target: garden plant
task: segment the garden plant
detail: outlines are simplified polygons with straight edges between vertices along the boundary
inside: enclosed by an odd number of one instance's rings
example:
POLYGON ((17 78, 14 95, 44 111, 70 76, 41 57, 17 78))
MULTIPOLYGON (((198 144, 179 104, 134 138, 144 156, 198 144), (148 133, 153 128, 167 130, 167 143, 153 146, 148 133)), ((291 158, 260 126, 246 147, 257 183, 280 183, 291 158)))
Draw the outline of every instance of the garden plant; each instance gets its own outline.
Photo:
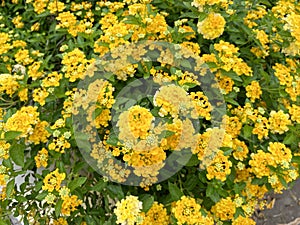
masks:
POLYGON ((25 225, 115 225, 215 225, 256 225, 253 212, 270 207, 263 197, 272 192, 279 193, 288 188, 299 178, 300 156, 300 7, 298 0, 183 0, 125 0, 121 1, 41 0, 0 0, 0 17, 0 225, 9 225, 14 217, 25 225))

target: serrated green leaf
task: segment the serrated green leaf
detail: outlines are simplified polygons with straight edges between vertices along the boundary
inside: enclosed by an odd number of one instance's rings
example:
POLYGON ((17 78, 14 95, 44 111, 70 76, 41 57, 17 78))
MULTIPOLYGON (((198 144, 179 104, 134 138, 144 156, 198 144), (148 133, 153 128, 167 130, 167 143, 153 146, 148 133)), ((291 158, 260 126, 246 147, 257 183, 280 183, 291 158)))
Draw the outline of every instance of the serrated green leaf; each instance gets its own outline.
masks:
POLYGON ((223 150, 223 154, 224 156, 228 156, 231 155, 231 154, 233 150, 232 148, 226 147, 221 147, 221 150, 223 150))
POLYGON ((266 81, 267 82, 271 81, 270 80, 270 75, 261 68, 259 71, 260 73, 266 81))
POLYGON ((103 109, 104 108, 96 108, 96 109, 93 114, 93 118, 96 118, 102 113, 103 109))
POLYGON ((293 162, 291 163, 296 163, 300 165, 300 156, 293 156, 291 161, 293 162))
POLYGON ((150 195, 146 195, 142 198, 140 198, 143 204, 143 210, 141 211, 145 212, 149 212, 148 211, 152 206, 154 202, 154 197, 150 195))
POLYGON ((242 130, 243 132, 243 136, 248 139, 252 136, 252 133, 253 127, 249 126, 250 125, 245 125, 242 130))
POLYGON ((75 189, 79 187, 85 183, 87 179, 86 177, 80 177, 76 178, 69 183, 68 188, 69 188, 71 192, 75 190, 75 189))
POLYGON ((111 135, 110 133, 108 140, 107 138, 106 143, 113 146, 117 146, 119 141, 117 135, 116 136, 113 132, 111 135))
POLYGON ((287 134, 283 141, 284 144, 289 145, 295 143, 295 142, 297 139, 296 135, 294 133, 290 132, 291 133, 287 134))
POLYGON ((184 188, 186 188, 186 190, 191 191, 195 190, 193 189, 198 185, 196 184, 200 184, 201 185, 199 180, 195 174, 190 174, 187 177, 187 179, 184 183, 184 188))
POLYGON ((86 162, 78 162, 74 167, 74 168, 73 172, 76 173, 77 173, 86 166, 86 162))
POLYGON ((13 165, 10 159, 5 159, 2 161, 2 165, 10 169, 13 169, 13 165))
POLYGON ((119 185, 114 185, 112 184, 107 186, 107 190, 109 191, 110 196, 114 198, 117 197, 119 200, 124 198, 124 194, 121 186, 119 185))
POLYGON ((170 137, 175 134, 175 132, 167 130, 165 130, 161 132, 159 136, 161 138, 166 138, 170 137))
POLYGON ((233 191, 234 189, 234 192, 238 194, 245 188, 246 184, 244 183, 235 183, 234 186, 233 191))
POLYGON ((85 134, 77 133, 79 134, 75 134, 75 138, 77 146, 82 149, 87 150, 89 151, 91 148, 91 144, 89 140, 89 136, 85 134))
POLYGON ((213 69, 211 68, 217 68, 218 67, 216 63, 212 62, 207 62, 205 63, 209 68, 213 69))
POLYGON ((22 132, 18 131, 8 131, 6 132, 5 132, 4 136, 7 141, 16 139, 18 136, 22 134, 22 132))
POLYGON ((206 191, 206 196, 209 197, 214 194, 215 191, 214 188, 212 184, 208 184, 206 191))
POLYGON ((44 199, 47 195, 49 193, 45 192, 41 192, 43 193, 39 193, 36 197, 36 199, 40 201, 44 199))
POLYGON ((12 180, 10 180, 7 184, 6 189, 6 193, 7 197, 11 197, 10 196, 12 193, 14 189, 15 181, 13 178, 12 180))
POLYGON ((209 183, 206 190, 206 196, 210 198, 214 203, 218 202, 220 199, 220 197, 217 191, 214 187, 213 184, 209 183))
POLYGON ((188 162, 187 162, 185 166, 188 166, 189 167, 198 165, 200 162, 200 161, 196 155, 192 155, 192 156, 188 162))
POLYGON ((286 181, 282 176, 278 176, 278 178, 282 185, 286 188, 288 187, 288 185, 286 181))
POLYGON ((253 178, 253 179, 251 183, 251 184, 258 185, 262 185, 268 183, 268 178, 266 177, 262 177, 264 178, 253 178))
POLYGON ((234 215, 236 219, 239 215, 240 215, 244 217, 245 217, 245 214, 243 209, 239 207, 240 208, 236 208, 236 211, 234 215))
POLYGON ((185 12, 187 13, 183 13, 180 17, 181 18, 198 18, 199 14, 198 14, 194 12, 185 12))
POLYGON ((196 83, 190 83, 186 82, 188 83, 184 83, 183 88, 185 89, 190 89, 195 87, 199 85, 195 84, 196 83), (186 87, 187 88, 185 88, 185 87, 186 87))
POLYGON ((10 149, 10 156, 14 162, 18 165, 22 167, 24 167, 24 154, 25 146, 24 146, 20 144, 14 144, 16 145, 12 145, 10 149))
POLYGON ((267 0, 260 0, 260 2, 269 7, 272 7, 272 4, 267 0))
POLYGON ((102 180, 100 180, 99 182, 98 180, 98 184, 97 182, 92 188, 91 186, 91 190, 100 192, 107 186, 107 182, 106 182, 102 180))
POLYGON ((55 208, 55 216, 58 217, 59 217, 59 216, 61 212, 62 205, 63 201, 61 198, 60 200, 58 200, 54 208, 55 208))
POLYGON ((84 45, 84 41, 83 37, 79 36, 77 36, 77 42, 80 47, 83 47, 84 45))
POLYGON ((171 195, 173 201, 176 201, 180 199, 183 195, 182 191, 178 188, 175 184, 168 182, 168 188, 171 195))
POLYGON ((41 189, 43 185, 43 181, 39 181, 41 182, 36 182, 35 185, 34 190, 38 192, 40 189, 41 191, 41 189))
POLYGON ((139 19, 134 16, 128 15, 130 16, 127 16, 123 22, 126 24, 128 24, 141 25, 141 23, 139 19))
POLYGON ((235 100, 231 98, 227 97, 229 96, 224 96, 224 99, 226 103, 229 103, 236 106, 239 106, 239 103, 235 100))
POLYGON ((180 65, 185 68, 192 69, 192 66, 189 60, 185 59, 184 59, 180 61, 180 65))
POLYGON ((236 73, 232 71, 228 71, 222 70, 222 74, 226 76, 232 78, 230 79, 240 82, 244 81, 240 78, 242 77, 239 77, 236 73))
POLYGON ((203 183, 206 183, 207 182, 207 178, 205 172, 203 171, 205 170, 201 171, 198 175, 199 180, 203 183))
POLYGON ((217 193, 222 197, 225 198, 229 196, 228 190, 227 192, 226 190, 219 188, 221 189, 217 189, 217 193))
POLYGON ((27 198, 21 195, 17 195, 19 196, 15 196, 16 201, 18 201, 20 203, 26 202, 29 200, 27 198))
POLYGON ((95 221, 93 220, 91 216, 85 216, 85 222, 86 220, 87 224, 92 225, 96 225, 95 221))

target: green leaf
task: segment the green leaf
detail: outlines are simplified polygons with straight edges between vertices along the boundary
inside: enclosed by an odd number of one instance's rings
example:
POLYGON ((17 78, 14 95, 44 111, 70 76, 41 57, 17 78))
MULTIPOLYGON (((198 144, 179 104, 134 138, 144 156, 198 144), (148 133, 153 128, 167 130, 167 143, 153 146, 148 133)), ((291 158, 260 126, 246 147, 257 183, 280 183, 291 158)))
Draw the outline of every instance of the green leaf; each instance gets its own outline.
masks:
POLYGON ((49 193, 45 192, 41 192, 43 193, 39 193, 36 197, 36 199, 40 201, 44 199, 47 195, 49 193))
POLYGON ((5 140, 7 140, 7 141, 16 139, 18 136, 22 134, 22 132, 18 131, 6 131, 4 137, 5 135, 5 140))
POLYGON ((26 202, 29 200, 27 198, 21 195, 15 197, 16 201, 18 201, 20 203, 26 202))
POLYGON ((182 191, 174 184, 173 184, 169 182, 168 183, 168 188, 171 195, 173 201, 176 201, 180 199, 183 195, 182 191))
POLYGON ((259 71, 260 73, 266 81, 267 82, 271 81, 270 80, 270 75, 261 68, 259 71))
POLYGON ((13 169, 13 165, 10 159, 5 159, 2 161, 2 165, 10 169, 13 169))
POLYGON ((209 197, 213 195, 215 191, 213 185, 210 183, 209 183, 206 190, 206 196, 209 197))
POLYGON ((268 177, 264 176, 266 177, 258 178, 253 178, 252 182, 251 183, 251 184, 258 185, 262 185, 268 183, 268 177))
POLYGON ((218 67, 216 63, 212 62, 207 62, 204 64, 208 65, 209 68, 217 68, 218 67))
POLYGON ((96 223, 91 216, 86 215, 85 218, 85 222, 86 220, 87 224, 92 225, 96 225, 96 223))
POLYGON ((79 187, 86 182, 87 178, 85 177, 79 177, 70 182, 68 186, 71 192, 75 190, 75 189, 79 187))
POLYGON ((180 17, 181 18, 198 18, 199 15, 197 13, 193 12, 185 12, 187 13, 183 13, 180 17))
POLYGON ((127 16, 125 20, 123 22, 127 24, 141 25, 139 19, 134 16, 130 16, 132 15, 128 16, 127 16))
POLYGON ((160 140, 162 138, 167 138, 172 136, 176 133, 175 132, 167 130, 165 130, 161 132, 159 136, 160 140))
POLYGON ((89 151, 91 148, 91 144, 89 140, 89 136, 86 134, 79 132, 81 133, 77 132, 79 133, 75 133, 75 138, 77 146, 82 149, 87 150, 89 151))
POLYGON ((107 182, 106 182, 102 180, 101 180, 97 183, 92 187, 91 186, 91 190, 100 192, 107 186, 107 182))
POLYGON ((246 184, 244 182, 242 183, 235 183, 234 185, 234 189, 233 187, 234 192, 238 194, 242 192, 241 191, 245 188, 246 184))
POLYGON ((224 99, 226 103, 229 103, 236 106, 239 106, 239 103, 231 98, 227 96, 224 96, 224 99))
POLYGON ((184 59, 180 61, 180 65, 185 68, 192 69, 192 66, 189 60, 185 59, 184 59))
POLYGON ((6 221, 0 218, 0 225, 8 225, 10 224, 6 221))
POLYGON ((198 179, 203 183, 207 183, 207 178, 204 170, 202 171, 198 174, 198 179))
POLYGON ((14 109, 8 109, 6 113, 4 114, 3 119, 5 121, 9 120, 7 119, 9 118, 14 114, 16 110, 14 109))
POLYGON ((68 41, 68 45, 70 49, 73 49, 74 48, 74 44, 71 39, 68 41))
POLYGON ((41 191, 41 189, 43 185, 43 181, 39 181, 41 182, 36 182, 35 185, 34 190, 38 192, 40 189, 41 191))
POLYGON ((152 206, 154 202, 154 197, 148 194, 147 194, 143 196, 139 199, 143 202, 143 212, 148 212, 148 211, 152 206))
POLYGON ((96 108, 96 109, 93 114, 93 118, 96 118, 102 113, 103 109, 104 108, 96 108))
POLYGON ((296 163, 300 165, 300 156, 293 156, 291 161, 293 162, 291 163, 296 163))
POLYGON ((56 161, 56 168, 58 168, 61 173, 66 173, 65 166, 64 162, 62 161, 56 161))
POLYGON ((106 142, 108 144, 113 146, 117 146, 119 141, 117 135, 113 133, 112 132, 109 136, 109 137, 106 142))
POLYGON ((107 189, 109 193, 110 197, 116 198, 114 197, 116 197, 120 200, 124 198, 124 195, 122 187, 120 185, 116 185, 110 184, 112 185, 107 186, 107 189))
POLYGON ((228 156, 231 155, 232 151, 233 151, 232 148, 228 147, 222 147, 220 148, 223 152, 224 156, 228 156))
POLYGON ((269 7, 272 7, 272 4, 267 0, 260 0, 260 2, 269 7))
POLYGON ((6 187, 6 194, 8 198, 9 198, 12 193, 14 189, 15 181, 13 178, 11 181, 9 181, 6 187))
POLYGON ((292 132, 288 133, 290 134, 287 134, 283 141, 284 144, 289 145, 295 143, 297 139, 296 135, 292 132))
POLYGON ((184 188, 188 191, 193 191, 195 187, 199 184, 201 187, 201 184, 199 180, 195 174, 188 174, 187 177, 186 181, 184 183, 184 188))
POLYGON ((243 136, 247 139, 249 139, 252 135, 252 133, 253 127, 249 126, 250 125, 245 125, 242 130, 243 132, 243 136))
POLYGON ((189 82, 185 83, 184 83, 183 87, 184 89, 189 89, 193 88, 197 86, 197 84, 191 83, 187 83, 189 82), (187 88, 185 88, 185 87, 186 87, 187 88))
POLYGON ((184 154, 180 153, 182 154, 178 154, 176 161, 177 162, 182 165, 185 166, 188 162, 192 155, 190 154, 184 154))
POLYGON ((244 217, 245 217, 245 215, 243 209, 239 207, 240 208, 236 208, 236 213, 234 215, 236 219, 239 215, 240 215, 244 217))
POLYGON ((188 162, 185 166, 188 166, 189 167, 198 165, 200 162, 200 161, 196 155, 192 155, 192 156, 188 162))
POLYGON ((76 174, 86 166, 86 162, 80 162, 76 163, 76 165, 74 167, 74 171, 73 169, 74 173, 76 173, 76 174))
POLYGON ((24 167, 24 154, 25 146, 24 146, 20 144, 14 144, 16 145, 12 145, 10 149, 10 156, 14 162, 18 165, 22 167, 24 167))
POLYGON ((77 37, 77 42, 79 46, 80 47, 84 47, 84 39, 80 36, 77 37))
POLYGON ((222 74, 229 77, 233 80, 240 82, 242 82, 244 81, 240 78, 242 77, 239 77, 236 73, 232 71, 228 71, 228 72, 224 70, 222 70, 222 74))
POLYGON ((46 17, 50 15, 50 12, 47 11, 38 15, 35 15, 36 18, 46 17))
POLYGON ((278 176, 278 178, 282 185, 286 188, 288 187, 288 185, 286 181, 282 176, 278 176))
POLYGON ((61 212, 62 205, 63 201, 61 198, 60 201, 59 199, 55 206, 55 216, 58 217, 59 217, 59 216, 61 212))
POLYGON ((225 190, 221 188, 219 189, 217 189, 218 194, 222 197, 225 198, 229 196, 229 195, 228 191, 225 190))
POLYGON ((206 196, 210 198, 214 203, 217 203, 220 199, 220 197, 217 191, 214 187, 213 184, 209 183, 211 184, 208 184, 206 191, 206 196))

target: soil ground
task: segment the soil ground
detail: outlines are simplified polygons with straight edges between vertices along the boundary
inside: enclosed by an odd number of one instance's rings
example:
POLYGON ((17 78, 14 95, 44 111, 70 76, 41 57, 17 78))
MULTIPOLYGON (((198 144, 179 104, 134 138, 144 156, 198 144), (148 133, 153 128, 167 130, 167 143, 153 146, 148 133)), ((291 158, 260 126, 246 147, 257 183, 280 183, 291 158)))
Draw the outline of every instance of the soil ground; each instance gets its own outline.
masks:
POLYGON ((274 205, 272 209, 267 209, 263 211, 255 213, 255 219, 258 225, 300 225, 300 178, 294 186, 287 190, 282 192, 284 193, 279 195, 277 194, 272 194, 268 196, 268 200, 274 201, 274 205))

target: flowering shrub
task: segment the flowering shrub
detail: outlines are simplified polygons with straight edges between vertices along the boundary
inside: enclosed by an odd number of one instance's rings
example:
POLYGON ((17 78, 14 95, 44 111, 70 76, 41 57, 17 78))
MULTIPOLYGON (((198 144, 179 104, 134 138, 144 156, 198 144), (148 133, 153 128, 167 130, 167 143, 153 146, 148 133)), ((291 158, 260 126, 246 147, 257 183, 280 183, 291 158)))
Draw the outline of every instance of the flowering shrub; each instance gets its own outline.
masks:
POLYGON ((273 191, 280 193, 299 177, 300 161, 300 28, 300 6, 296 0, 274 1, 265 0, 251 1, 205 0, 182 1, 168 0, 133 0, 115 1, 1 0, 0 16, 0 224, 10 224, 9 215, 17 217, 25 224, 48 224, 52 225, 83 224, 187 224, 191 225, 234 224, 256 224, 251 217, 255 209, 269 207, 263 198, 266 193, 273 191))

